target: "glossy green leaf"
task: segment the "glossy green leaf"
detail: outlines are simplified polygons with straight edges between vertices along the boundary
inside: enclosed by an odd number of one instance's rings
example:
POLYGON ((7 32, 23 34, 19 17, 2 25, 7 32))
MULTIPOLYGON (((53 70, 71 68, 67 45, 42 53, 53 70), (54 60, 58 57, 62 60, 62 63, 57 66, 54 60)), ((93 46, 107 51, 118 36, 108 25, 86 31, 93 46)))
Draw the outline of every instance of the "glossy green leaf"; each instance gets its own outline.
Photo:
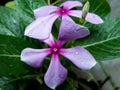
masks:
POLYGON ((92 12, 98 14, 98 15, 103 17, 110 13, 111 9, 109 3, 108 4, 107 0, 89 0, 90 4, 90 12, 92 12))
POLYGON ((111 19, 107 17, 103 24, 99 25, 92 25, 88 26, 91 31, 91 34, 87 37, 83 39, 77 41, 76 44, 77 45, 81 45, 89 50, 97 60, 109 60, 113 59, 118 58, 120 57, 120 21, 119 17, 118 19, 111 19))
POLYGON ((9 76, 13 75, 14 76, 18 76, 26 73, 30 71, 31 70, 30 67, 29 67, 21 61, 20 60, 20 55, 22 50, 27 47, 31 47, 32 46, 31 43, 29 43, 21 39, 9 36, 0 35, 0 76, 9 76))
MULTIPOLYGON (((39 88, 44 86, 42 85, 41 87, 40 85, 39 81, 38 83, 37 81, 34 77, 30 78, 31 77, 27 78, 29 77, 24 78, 20 77, 15 78, 5 77, 1 77, 0 80, 0 90, 47 90, 43 88, 43 89, 39 88)), ((50 90, 49 88, 48 90, 50 90)))
POLYGON ((24 30, 21 22, 20 21, 19 17, 15 10, 11 9, 6 7, 0 6, 0 34, 9 35, 17 37, 19 37, 23 36, 23 30, 24 30))
POLYGON ((33 21, 34 19, 33 10, 39 7, 46 5, 45 0, 15 0, 16 7, 17 11, 18 12, 20 17, 21 17, 21 19, 25 25, 27 25, 33 21))

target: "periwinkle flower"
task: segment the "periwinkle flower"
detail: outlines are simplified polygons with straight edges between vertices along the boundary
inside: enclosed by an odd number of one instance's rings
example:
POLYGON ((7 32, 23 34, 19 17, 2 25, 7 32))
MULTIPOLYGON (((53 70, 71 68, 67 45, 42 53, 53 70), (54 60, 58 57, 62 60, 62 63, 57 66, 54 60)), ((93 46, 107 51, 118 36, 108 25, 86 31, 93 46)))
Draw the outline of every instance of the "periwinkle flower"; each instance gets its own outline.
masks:
MULTIPOLYGON (((65 19, 67 19, 71 21, 74 21, 68 16, 74 16, 80 18, 82 18, 82 12, 83 14, 82 10, 71 10, 75 7, 81 7, 82 5, 82 3, 78 1, 67 1, 63 3, 60 6, 60 7, 50 5, 41 7, 35 10, 34 11, 34 15, 36 19, 34 22, 33 22, 26 28, 25 33, 26 36, 32 37, 37 39, 38 37, 41 40, 46 39, 48 38, 51 32, 52 26, 55 21, 58 17, 62 17, 62 22, 65 19), (42 35, 39 35, 40 34, 42 35)), ((91 13, 87 13, 85 20, 91 23, 95 24, 99 24, 103 23, 103 21, 98 15, 91 13)))
MULTIPOLYGON (((41 40, 45 43, 48 44, 49 48, 43 49, 37 49, 27 48, 22 51, 21 56, 21 60, 27 64, 33 67, 39 67, 43 64, 42 63, 46 57, 46 55, 47 57, 50 53, 52 57, 51 56, 50 64, 46 73, 44 77, 44 82, 45 80, 46 85, 52 89, 54 89, 59 85, 63 83, 67 76, 67 72, 68 73, 64 66, 60 63, 59 56, 59 54, 65 57, 69 60, 75 65, 79 68, 85 70, 91 69, 96 63, 96 62, 93 56, 85 49, 79 46, 74 47, 70 48, 62 48, 63 45, 67 42, 71 40, 76 40, 74 39, 82 38, 86 36, 90 33, 88 29, 73 22, 67 21, 69 20, 63 20, 61 24, 59 33, 57 41, 55 42, 51 33, 50 36, 48 39, 44 40, 41 40)), ((38 37, 37 39, 39 39, 38 37)))

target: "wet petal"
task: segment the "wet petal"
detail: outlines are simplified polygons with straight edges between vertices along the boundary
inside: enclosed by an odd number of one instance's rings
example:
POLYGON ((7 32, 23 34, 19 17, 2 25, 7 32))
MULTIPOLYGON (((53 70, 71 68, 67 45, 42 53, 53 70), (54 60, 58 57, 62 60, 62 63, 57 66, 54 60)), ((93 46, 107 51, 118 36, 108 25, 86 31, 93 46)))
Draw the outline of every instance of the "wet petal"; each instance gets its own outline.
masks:
POLYGON ((48 38, 44 40, 42 40, 42 41, 52 47, 55 43, 53 37, 53 36, 54 35, 50 34, 49 38, 48 38))
POLYGON ((41 7, 37 9, 34 10, 34 14, 35 18, 43 17, 49 15, 53 13, 57 10, 58 7, 54 6, 45 6, 41 7))
POLYGON ((67 58, 74 64, 79 68, 85 70, 91 69, 96 63, 96 62, 93 56, 85 49, 79 46, 76 47, 67 49, 61 49, 61 50, 60 54, 67 58))
POLYGON ((86 17, 86 21, 87 21, 94 24, 102 24, 103 22, 103 20, 97 15, 92 13, 88 13, 86 17))
POLYGON ((77 24, 68 20, 67 18, 67 20, 66 19, 62 20, 62 22, 60 28, 58 40, 59 41, 64 44, 65 42, 75 39, 82 38, 90 34, 89 30, 85 27, 77 24))
POLYGON ((53 55, 48 69, 46 73, 44 78, 46 85, 52 89, 54 89, 59 85, 63 83, 67 76, 67 71, 62 65, 60 62, 60 61, 57 55, 53 55))
POLYGON ((25 34, 26 36, 38 39, 43 40, 43 39, 47 39, 49 37, 52 27, 52 26, 54 22, 58 17, 59 16, 52 14, 54 15, 50 15, 45 17, 41 17, 35 20, 34 22, 27 26, 26 31, 25 29, 25 34))
MULTIPOLYGON (((99 24, 103 23, 103 20, 97 15, 92 13, 88 13, 85 19, 87 20, 85 21, 87 21, 94 24, 99 24)), ((82 17, 82 11, 78 10, 71 10, 69 14, 69 15, 74 16, 80 18, 82 17)))
POLYGON ((24 49, 21 53, 21 60, 27 64, 33 67, 39 67, 43 64, 42 63, 46 56, 50 54, 50 50, 48 49, 37 49, 28 48, 24 49))
POLYGON ((81 7, 82 5, 82 3, 78 1, 67 1, 63 3, 59 6, 67 7, 69 9, 76 7, 79 7, 77 6, 81 7))

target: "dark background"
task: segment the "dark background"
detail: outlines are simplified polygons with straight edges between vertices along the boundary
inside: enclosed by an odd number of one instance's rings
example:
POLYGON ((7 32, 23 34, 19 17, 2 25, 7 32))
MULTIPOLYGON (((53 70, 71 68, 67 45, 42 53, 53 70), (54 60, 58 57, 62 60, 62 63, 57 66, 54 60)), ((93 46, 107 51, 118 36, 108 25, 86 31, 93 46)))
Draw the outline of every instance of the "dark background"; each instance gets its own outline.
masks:
POLYGON ((11 1, 13 0, 0 0, 0 5, 5 5, 6 2, 11 1))

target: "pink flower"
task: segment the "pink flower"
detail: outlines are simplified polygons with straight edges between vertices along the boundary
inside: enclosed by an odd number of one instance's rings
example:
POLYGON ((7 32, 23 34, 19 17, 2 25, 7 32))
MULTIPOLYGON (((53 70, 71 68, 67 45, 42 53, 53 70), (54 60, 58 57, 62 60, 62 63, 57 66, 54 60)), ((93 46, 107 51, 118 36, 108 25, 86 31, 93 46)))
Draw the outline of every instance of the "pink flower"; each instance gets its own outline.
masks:
POLYGON ((67 71, 64 66, 60 63, 59 56, 59 54, 65 57, 69 60, 79 68, 85 70, 91 69, 96 63, 95 59, 94 58, 88 51, 83 48, 79 46, 74 47, 70 48, 67 48, 65 49, 61 47, 68 41, 75 39, 82 38, 86 36, 90 33, 88 29, 84 27, 74 23, 75 22, 71 22, 68 20, 63 20, 61 24, 59 33, 58 38, 59 39, 55 42, 51 33, 50 36, 48 39, 44 40, 41 40, 45 43, 48 44, 50 48, 42 49, 37 49, 27 48, 22 51, 21 56, 21 60, 27 64, 33 67, 39 67, 41 66, 44 59, 50 54, 52 55, 52 57, 50 63, 50 64, 44 78, 44 80, 47 86, 51 88, 51 89, 55 89, 56 87, 62 83, 63 83, 67 76, 67 71))
MULTIPOLYGON (((29 25, 26 29, 25 31, 25 35, 30 37, 38 39, 37 38, 41 39, 39 40, 47 39, 49 37, 52 27, 53 24, 57 18, 61 16, 63 21, 65 19, 72 21, 74 21, 68 16, 74 16, 80 18, 82 17, 82 11, 80 10, 72 10, 72 8, 80 6, 79 7, 83 6, 82 5, 82 3, 77 1, 67 1, 63 3, 60 6, 60 7, 49 5, 51 6, 44 6, 39 8, 35 10, 34 9, 34 13, 36 20, 29 25)), ((85 20, 94 24, 99 24, 103 23, 103 20, 97 15, 92 13, 88 13, 85 19, 87 19, 85 20)))

